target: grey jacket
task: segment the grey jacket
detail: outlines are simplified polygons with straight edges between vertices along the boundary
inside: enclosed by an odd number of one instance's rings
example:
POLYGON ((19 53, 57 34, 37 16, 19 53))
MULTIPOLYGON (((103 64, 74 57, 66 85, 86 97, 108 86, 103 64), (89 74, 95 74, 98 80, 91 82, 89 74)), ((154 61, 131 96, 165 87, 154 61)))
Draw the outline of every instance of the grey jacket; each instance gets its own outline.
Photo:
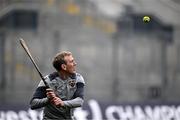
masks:
POLYGON ((46 95, 46 88, 42 80, 40 82, 34 94, 32 100, 31 98, 30 105, 31 109, 36 109, 44 107, 43 114, 43 120, 52 120, 56 119, 60 120, 69 119, 67 120, 72 119, 73 113, 73 108, 80 107, 83 105, 84 99, 83 101, 84 95, 84 89, 85 83, 83 77, 79 74, 77 73, 73 75, 66 80, 61 80, 57 72, 53 72, 55 73, 50 74, 45 77, 47 83, 64 102, 64 106, 62 107, 57 107, 50 103, 46 95))

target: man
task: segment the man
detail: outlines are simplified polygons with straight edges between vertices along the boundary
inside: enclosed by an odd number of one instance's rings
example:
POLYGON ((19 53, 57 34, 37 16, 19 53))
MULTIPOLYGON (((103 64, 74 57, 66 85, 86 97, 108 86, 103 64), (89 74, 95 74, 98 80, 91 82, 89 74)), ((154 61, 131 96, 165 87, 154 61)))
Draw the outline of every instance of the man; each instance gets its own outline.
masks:
POLYGON ((73 108, 80 107, 83 105, 84 99, 83 101, 84 93, 84 87, 85 83, 83 78, 80 74, 76 73, 75 66, 76 68, 76 63, 73 57, 71 52, 67 51, 65 51, 58 53, 54 58, 52 63, 57 72, 55 72, 50 74, 45 77, 45 79, 50 88, 47 88, 44 84, 42 80, 40 82, 35 92, 31 101, 30 102, 31 109, 37 109, 43 107, 44 107, 43 114, 43 120, 56 120, 54 119, 63 120, 67 119, 69 120, 73 119, 73 108))

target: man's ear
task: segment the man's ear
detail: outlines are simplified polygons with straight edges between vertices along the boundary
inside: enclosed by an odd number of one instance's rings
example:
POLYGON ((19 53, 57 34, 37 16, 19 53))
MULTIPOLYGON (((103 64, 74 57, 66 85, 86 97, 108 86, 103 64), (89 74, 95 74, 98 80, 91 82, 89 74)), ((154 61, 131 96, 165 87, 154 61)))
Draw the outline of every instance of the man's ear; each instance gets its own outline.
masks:
POLYGON ((64 64, 62 64, 61 67, 63 70, 66 70, 66 65, 64 64))

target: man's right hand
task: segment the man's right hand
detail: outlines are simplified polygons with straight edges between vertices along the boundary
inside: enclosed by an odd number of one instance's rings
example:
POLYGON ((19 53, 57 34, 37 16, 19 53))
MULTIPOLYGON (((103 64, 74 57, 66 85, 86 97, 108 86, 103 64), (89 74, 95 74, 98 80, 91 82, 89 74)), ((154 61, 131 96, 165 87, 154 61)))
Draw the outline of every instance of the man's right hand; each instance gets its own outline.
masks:
POLYGON ((46 88, 46 94, 51 103, 58 107, 64 106, 64 102, 58 97, 56 95, 53 90, 53 89, 48 88, 47 90, 46 88))
POLYGON ((55 97, 56 97, 56 95, 53 90, 54 89, 49 88, 45 90, 47 91, 46 92, 47 98, 51 100, 55 97))

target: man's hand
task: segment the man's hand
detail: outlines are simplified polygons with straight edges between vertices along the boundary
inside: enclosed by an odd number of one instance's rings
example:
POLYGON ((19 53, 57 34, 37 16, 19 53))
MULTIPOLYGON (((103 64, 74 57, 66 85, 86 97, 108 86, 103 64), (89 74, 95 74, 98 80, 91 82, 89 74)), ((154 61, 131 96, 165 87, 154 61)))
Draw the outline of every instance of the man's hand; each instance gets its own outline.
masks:
POLYGON ((54 97, 51 101, 51 103, 52 103, 58 107, 60 107, 64 106, 64 102, 58 97, 54 97))
POLYGON ((46 92, 47 98, 51 100, 55 97, 56 97, 56 95, 53 90, 53 89, 48 88, 47 90, 46 88, 46 92))
POLYGON ((46 94, 51 103, 58 107, 64 106, 64 102, 58 97, 56 95, 53 90, 53 89, 48 88, 47 90, 46 88, 46 94))

